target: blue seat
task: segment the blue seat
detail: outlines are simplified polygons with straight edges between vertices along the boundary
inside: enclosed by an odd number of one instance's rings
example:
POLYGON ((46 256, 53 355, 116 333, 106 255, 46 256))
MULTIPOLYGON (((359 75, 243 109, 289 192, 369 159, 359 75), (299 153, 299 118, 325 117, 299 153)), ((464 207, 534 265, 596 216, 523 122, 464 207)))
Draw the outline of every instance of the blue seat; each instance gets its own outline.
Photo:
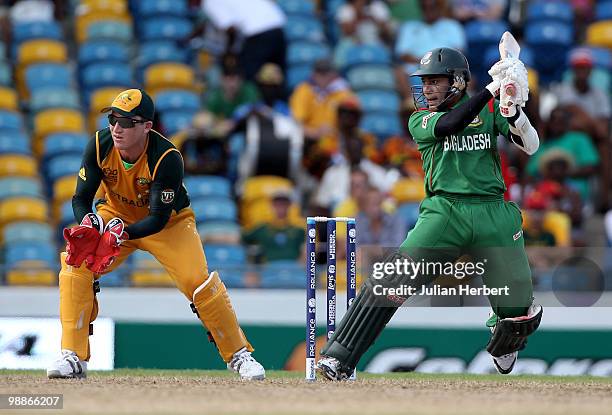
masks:
POLYGON ((289 15, 293 15, 300 14, 314 17, 315 13, 314 1, 294 0, 278 0, 278 4, 285 13, 289 15))
POLYGON ((211 270, 216 269, 220 266, 243 266, 246 262, 247 257, 246 252, 243 246, 239 245, 211 244, 207 244, 204 248, 206 255, 207 261, 211 270))
POLYGON ((598 1, 595 7, 595 20, 599 21, 600 20, 612 20, 612 1, 598 1))
POLYGON ((193 111, 167 111, 161 114, 160 115, 161 122, 164 128, 164 130, 167 136, 171 136, 174 134, 191 126, 192 121, 193 117, 197 111, 191 110, 193 111))
POLYGON ((347 49, 346 54, 346 60, 343 68, 340 68, 344 71, 346 71, 352 67, 360 65, 368 64, 391 65, 391 53, 386 47, 379 45, 356 45, 347 49))
POLYGON ((38 21, 34 22, 13 23, 12 30, 12 47, 11 56, 16 57, 19 46, 24 42, 35 39, 48 39, 61 41, 63 38, 62 30, 58 22, 54 21, 38 21))
POLYGON ((197 229, 201 239, 205 240, 208 238, 220 237, 225 238, 235 238, 236 240, 240 240, 241 233, 241 229, 239 224, 233 221, 217 220, 209 221, 202 222, 197 225, 197 229))
POLYGON ((52 87, 44 87, 33 89, 30 101, 30 108, 33 114, 47 109, 56 108, 80 109, 80 98, 78 94, 74 89, 54 86, 52 87))
POLYGON ((14 154, 31 154, 30 142, 27 136, 22 132, 16 131, 8 132, 0 131, 0 154, 5 154, 9 153, 14 154))
POLYGON ((3 229, 3 241, 5 246, 12 244, 29 241, 36 241, 49 243, 53 241, 55 237, 53 228, 47 223, 24 221, 20 221, 18 222, 12 222, 6 225, 3 229))
POLYGON ((12 72, 11 65, 7 62, 1 59, 0 60, 0 85, 7 86, 12 84, 12 72))
POLYGON ((162 113, 171 110, 179 110, 196 111, 200 109, 200 98, 195 92, 184 90, 180 90, 165 90, 161 91, 156 95, 155 104, 156 110, 162 113))
POLYGON ((306 64, 307 65, 292 66, 288 68, 287 75, 287 82, 290 89, 292 90, 299 84, 303 82, 307 81, 312 73, 312 65, 306 64))
POLYGON ((126 23, 114 20, 100 20, 90 24, 87 29, 87 39, 91 40, 96 39, 101 39, 114 40, 126 44, 130 44, 133 38, 132 27, 126 23))
POLYGON ((0 179, 0 200, 6 198, 12 197, 29 196, 33 197, 44 198, 41 183, 36 179, 24 177, 8 177, 0 179))
POLYGON ((63 228, 75 222, 75 218, 72 206, 72 200, 68 200, 63 202, 60 208, 60 220, 58 232, 59 237, 63 239, 61 235, 63 228))
POLYGON ((128 47, 125 45, 112 40, 100 39, 102 40, 91 40, 81 44, 78 51, 78 63, 82 68, 92 63, 108 61, 128 63, 130 57, 128 47))
POLYGON ((169 16, 188 17, 189 13, 188 2, 185 0, 149 0, 145 1, 140 1, 136 3, 135 14, 141 18, 149 18, 157 16, 169 16))
POLYGON ((364 90, 357 92, 359 98, 363 109, 365 113, 374 112, 388 112, 396 114, 398 113, 400 106, 400 99, 396 92, 382 90, 364 90))
POLYGON ((481 21, 477 20, 466 24, 465 28, 466 38, 469 46, 467 52, 467 57, 472 71, 481 76, 484 67, 486 73, 489 68, 484 65, 484 59, 486 51, 493 46, 498 47, 499 41, 503 33, 509 29, 507 23, 503 21, 481 21))
POLYGON ((82 155, 89 140, 89 138, 86 134, 72 133, 55 133, 45 137, 43 156, 46 159, 50 159, 60 155, 71 154, 75 154, 82 155))
POLYGON ((555 1, 542 1, 540 0, 529 3, 526 15, 527 26, 533 22, 546 20, 547 21, 554 21, 554 20, 565 23, 573 23, 574 15, 572 7, 569 2, 555 1))
POLYGON ((54 245, 48 242, 32 241, 27 241, 6 246, 5 256, 6 264, 9 269, 19 265, 25 261, 35 261, 40 262, 45 266, 51 268, 55 268, 58 261, 58 254, 54 245))
MULTIPOLYGON (((588 47, 587 49, 589 50, 593 59, 594 66, 599 68, 606 69, 612 69, 612 51, 606 48, 598 47, 588 47)), ((585 47, 581 45, 580 49, 584 49, 585 47)), ((571 55, 572 50, 568 56, 571 55)), ((568 64, 569 66, 569 59, 568 64)))
POLYGON ((218 196, 216 197, 211 197, 196 199, 191 202, 191 208, 193 209, 195 216, 197 222, 225 220, 226 221, 237 221, 238 217, 236 204, 233 199, 218 196))
POLYGON ((231 196, 231 183, 227 178, 219 176, 198 175, 200 176, 189 176, 184 178, 184 183, 191 199, 194 200, 200 197, 218 196, 230 198, 231 196))
POLYGON ((10 130, 23 132, 24 128, 23 119, 20 113, 15 112, 6 110, 0 110, 0 131, 11 134, 14 132, 9 132, 10 130))
POLYGON ((143 73, 147 67, 153 64, 161 62, 176 62, 187 63, 188 59, 188 54, 187 50, 178 48, 174 42, 165 40, 159 40, 155 41, 151 41, 141 45, 136 62, 137 70, 139 74, 143 73))
POLYGON ((406 224, 408 225, 409 229, 412 229, 418 220, 420 203, 403 203, 397 207, 396 213, 404 219, 406 224))
POLYGON ((76 175, 78 172, 81 166, 82 157, 74 154, 72 155, 62 155, 50 159, 47 164, 47 169, 46 176, 50 184, 54 183, 58 179, 65 176, 76 175))
POLYGON ((141 42, 148 42, 154 40, 181 40, 187 37, 193 30, 193 23, 187 18, 171 16, 161 16, 159 17, 149 18, 142 23, 140 27, 140 31, 139 35, 141 42))
POLYGON ((82 81, 83 86, 90 92, 99 88, 108 86, 125 87, 129 87, 133 85, 133 77, 131 68, 123 63, 107 62, 89 64, 81 73, 82 81))
POLYGON ((103 275, 99 280, 100 284, 100 287, 104 288, 105 287, 120 287, 128 285, 129 278, 128 280, 126 269, 122 265, 116 269, 108 273, 103 275))
POLYGON ((399 115, 395 113, 374 113, 368 114, 366 113, 359 126, 364 130, 376 135, 380 140, 391 136, 400 135, 402 131, 400 123, 399 115))
POLYGON ((320 59, 327 58, 330 56, 330 52, 329 47, 325 44, 315 42, 303 41, 291 42, 288 46, 287 55, 287 61, 289 66, 308 64, 314 64, 314 62, 320 59))
POLYGON ((138 249, 131 254, 132 266, 135 268, 162 268, 162 266, 155 258, 152 254, 147 251, 142 250, 138 249))
POLYGON ((542 21, 540 22, 535 22, 527 26, 525 32, 525 40, 528 46, 532 48, 534 56, 534 65, 538 72, 541 85, 548 85, 551 81, 560 81, 565 65, 567 52, 573 43, 573 26, 553 21, 542 21))
POLYGON ((107 114, 101 114, 97 116, 95 126, 96 124, 96 130, 101 130, 105 128, 109 127, 108 116, 107 114))
POLYGON ((287 21, 284 27, 285 35, 289 43, 300 40, 304 40, 314 42, 323 42, 325 39, 323 27, 320 21, 314 17, 313 17, 291 15, 287 17, 287 21))
POLYGON ((260 284, 262 288, 277 288, 281 289, 286 288, 305 288, 304 267, 300 262, 294 261, 272 261, 262 266, 260 270, 260 284))
POLYGON ((347 73, 347 78, 353 90, 357 91, 367 89, 384 89, 395 90, 395 78, 391 67, 383 65, 361 65, 350 69, 347 73))
POLYGON ((67 64, 49 63, 41 63, 28 66, 25 72, 26 85, 29 91, 34 91, 43 87, 55 87, 59 88, 70 89, 72 85, 72 75, 68 65, 67 64))

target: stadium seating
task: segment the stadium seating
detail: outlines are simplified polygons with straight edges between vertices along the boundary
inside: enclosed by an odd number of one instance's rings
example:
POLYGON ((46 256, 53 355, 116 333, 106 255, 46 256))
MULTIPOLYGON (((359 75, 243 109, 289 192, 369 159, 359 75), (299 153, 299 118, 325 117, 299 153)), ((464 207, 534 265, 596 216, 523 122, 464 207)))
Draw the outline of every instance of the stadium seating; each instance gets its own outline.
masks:
POLYGON ((241 229, 239 224, 234 221, 207 221, 198 223, 197 228, 201 239, 204 244, 210 243, 223 244, 239 244, 241 240, 241 229))
POLYGON ((387 66, 391 64, 391 56, 389 50, 383 46, 379 45, 359 45, 357 46, 353 46, 348 49, 346 53, 346 61, 341 69, 344 72, 355 66, 368 64, 369 65, 375 64, 387 66))
POLYGON ((158 90, 165 89, 176 88, 188 90, 194 90, 195 78, 194 70, 189 66, 185 64, 172 62, 173 63, 164 62, 150 65, 145 72, 144 79, 145 89, 154 95, 158 90))
POLYGON ((129 33, 131 33, 132 18, 126 13, 111 13, 107 10, 90 10, 85 13, 76 16, 75 25, 75 36, 78 43, 81 43, 88 39, 103 37, 101 36, 91 36, 91 27, 103 21, 108 21, 117 22, 117 24, 112 25, 112 29, 123 27, 124 29, 119 29, 119 33, 125 33, 125 28, 130 26, 129 33))
POLYGON ((193 110, 167 111, 164 113, 160 114, 160 118, 163 128, 165 135, 169 137, 187 128, 192 125, 192 120, 197 111, 193 110))
POLYGON ((280 288, 305 288, 305 280, 303 277, 304 268, 302 263, 295 261, 273 261, 263 265, 260 269, 259 275, 260 277, 260 286, 263 288, 273 289, 280 288))
POLYGON ((360 65, 346 72, 347 78, 353 90, 358 91, 366 89, 378 89, 394 91, 396 90, 394 75, 390 66, 382 65, 360 65))
POLYGON ((0 59, 0 85, 9 86, 12 82, 12 72, 11 65, 8 63, 0 59))
POLYGON ((44 199, 28 197, 11 197, 0 202, 0 228, 11 222, 25 220, 32 221, 47 222, 49 217, 48 207, 47 203, 44 199))
POLYGON ((586 40, 589 45, 607 48, 612 50, 612 19, 592 23, 587 29, 587 38, 586 40))
POLYGON ((155 103, 156 111, 163 113, 166 111, 177 110, 196 111, 200 109, 200 100, 198 95, 192 91, 186 90, 173 89, 171 90, 163 90, 158 93, 155 98, 155 103))
POLYGON ((120 21, 109 19, 104 19, 95 21, 88 25, 81 41, 90 40, 111 40, 128 45, 133 39, 132 27, 130 21, 120 21))
POLYGON ((23 197, 44 198, 41 184, 39 180, 30 177, 11 176, 13 177, 8 177, 0 178, 0 200, 13 197, 23 197))
POLYGON ((23 154, 27 155, 31 154, 31 150, 29 140, 24 133, 15 130, 7 132, 0 132, 0 154, 23 154))
POLYGON ((2 241, 5 246, 8 245, 25 242, 34 241, 52 244, 55 238, 53 227, 47 223, 24 221, 18 221, 16 222, 11 222, 4 227, 2 235, 2 241))
POLYGON ((44 141, 43 148, 43 157, 47 160, 60 155, 73 154, 82 155, 89 138, 86 134, 80 133, 55 133, 47 136, 44 141))
POLYGON ((183 17, 160 15, 154 17, 150 17, 139 25, 139 38, 141 42, 146 42, 158 40, 170 40, 177 41, 186 38, 193 31, 193 24, 190 19, 183 17))
POLYGON ((92 63, 110 61, 128 64, 130 56, 128 46, 112 40, 100 39, 102 40, 92 40, 86 41, 79 45, 78 58, 78 63, 81 68, 83 68, 92 63))
POLYGON ((0 87, 0 109, 3 110, 14 111, 18 111, 18 100, 16 91, 14 89, 7 87, 0 87))
POLYGON ((546 85, 553 81, 557 81, 561 79, 566 59, 566 55, 573 42, 573 30, 572 26, 566 24, 553 21, 543 21, 541 22, 535 22, 527 26, 525 32, 525 38, 526 42, 533 50, 535 68, 537 69, 541 82, 546 85))
POLYGON ((396 135, 400 135, 402 132, 399 115, 396 113, 389 112, 387 113, 379 113, 365 114, 359 126, 364 130, 373 134, 381 140, 396 135))
POLYGON ((77 92, 73 89, 69 89, 53 87, 43 87, 45 88, 34 89, 30 101, 30 107, 33 116, 42 111, 49 109, 69 109, 76 110, 80 109, 80 98, 77 92))
POLYGON ((281 8, 286 14, 292 15, 296 15, 315 16, 315 9, 314 2, 310 0, 279 0, 278 3, 281 8))
POLYGON ((44 87, 52 87, 65 89, 69 89, 73 86, 72 81, 73 77, 68 64, 62 63, 39 63, 28 66, 28 67, 25 71, 25 82, 27 89, 30 93, 44 87))
POLYGON ((573 23, 574 15, 572 7, 569 2, 557 1, 547 1, 537 0, 530 3, 527 8, 526 21, 528 25, 540 21, 558 21, 564 23, 571 24, 573 23))
POLYGON ((81 166, 82 159, 81 155, 70 154, 66 155, 61 155, 53 158, 47 163, 46 176, 49 183, 52 184, 57 180, 65 176, 75 176, 78 172, 81 166))
POLYGON ((34 177, 38 176, 38 165, 36 161, 32 156, 24 154, 0 154, 0 177, 13 176, 19 176, 34 177))
POLYGON ((151 254, 145 251, 137 250, 131 254, 132 264, 132 272, 130 276, 131 285, 138 286, 158 287, 165 286, 173 286, 174 282, 165 270, 155 259, 151 254))
POLYGON ((15 131, 19 132, 24 130, 23 119, 20 113, 15 111, 0 110, 0 130, 5 132, 10 131, 15 131))
POLYGON ((191 200, 195 200, 201 197, 205 198, 210 196, 231 197, 231 184, 229 180, 223 177, 217 176, 206 176, 201 175, 197 176, 188 176, 184 179, 184 183, 190 196, 191 200))
POLYGON ((150 0, 146 1, 135 2, 135 10, 134 10, 136 17, 146 19, 158 16, 167 16, 186 17, 189 15, 188 2, 185 0, 150 0))
POLYGON ((215 197, 200 198, 192 201, 191 205, 198 223, 211 220, 212 221, 237 221, 238 217, 236 203, 231 199, 217 196, 215 197))
POLYGON ((323 42, 325 37, 322 24, 319 20, 313 17, 290 15, 287 20, 287 23, 284 28, 286 38, 290 43, 292 42, 301 40, 313 42, 323 42))

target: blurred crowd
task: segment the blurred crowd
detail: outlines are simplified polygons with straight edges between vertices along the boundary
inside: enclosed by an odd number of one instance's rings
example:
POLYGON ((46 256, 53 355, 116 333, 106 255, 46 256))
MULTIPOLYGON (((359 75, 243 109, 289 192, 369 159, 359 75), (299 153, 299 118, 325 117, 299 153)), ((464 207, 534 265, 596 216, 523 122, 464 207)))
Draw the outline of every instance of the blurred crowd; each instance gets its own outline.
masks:
MULTIPOLYGON (((195 72, 194 89, 202 101, 182 128, 170 127, 169 118, 159 117, 155 125, 183 151, 187 175, 225 176, 232 184, 232 196, 239 207, 240 243, 247 247, 249 262, 301 261, 304 248, 304 217, 317 215, 357 217, 358 244, 398 246, 415 223, 424 191, 420 156, 407 128, 407 120, 415 108, 411 91, 414 80, 411 76, 424 52, 437 47, 453 47, 465 52, 473 69, 472 92, 486 82, 486 71, 496 57, 485 53, 474 31, 500 26, 511 30, 523 46, 523 56, 529 69, 530 99, 526 110, 540 135, 540 149, 530 158, 500 138, 503 174, 508 188, 505 198, 517 202, 524 210, 525 244, 540 247, 580 247, 603 242, 612 245, 610 108, 612 55, 611 36, 594 44, 591 26, 601 22, 612 25, 612 13, 593 0, 489 0, 203 0, 187 0, 189 32, 173 38, 177 48, 189 51, 189 64, 195 72), (564 46, 562 65, 550 69, 536 55, 543 50, 529 35, 530 27, 536 27, 540 19, 566 25, 571 31, 570 43, 564 46), (255 178, 259 178, 267 202, 261 215, 247 197, 255 178), (557 11, 540 11, 537 4, 561 3, 557 11), (601 226, 588 225, 595 217, 601 226)), ((21 19, 55 19, 70 28, 77 1, 3 1, 3 44, 11 44, 11 25, 21 19)), ((147 0, 128 1, 129 11, 141 3, 147 0)))

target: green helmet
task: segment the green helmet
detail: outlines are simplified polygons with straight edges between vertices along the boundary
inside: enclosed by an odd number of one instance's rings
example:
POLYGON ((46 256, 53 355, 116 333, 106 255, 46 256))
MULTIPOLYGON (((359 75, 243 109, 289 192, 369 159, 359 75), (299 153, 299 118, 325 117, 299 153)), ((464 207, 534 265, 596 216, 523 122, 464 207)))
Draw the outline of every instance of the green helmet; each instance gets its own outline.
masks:
POLYGON ((451 48, 444 47, 433 49, 425 54, 420 61, 419 68, 410 76, 445 75, 453 78, 457 75, 462 75, 466 83, 470 80, 470 74, 469 65, 466 57, 458 50, 451 48))

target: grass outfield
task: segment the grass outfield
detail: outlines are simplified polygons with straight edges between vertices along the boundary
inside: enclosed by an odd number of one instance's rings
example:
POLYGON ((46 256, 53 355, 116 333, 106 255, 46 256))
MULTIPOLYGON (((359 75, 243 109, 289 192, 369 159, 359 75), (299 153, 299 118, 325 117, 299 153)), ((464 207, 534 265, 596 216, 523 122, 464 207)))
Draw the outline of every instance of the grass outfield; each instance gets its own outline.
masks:
MULTIPOLYGON (((64 410, 46 410, 41 413, 78 414, 126 414, 130 413, 151 414, 332 414, 339 413, 362 414, 517 414, 609 414, 612 407, 612 378, 577 376, 562 377, 521 375, 517 376, 486 375, 397 373, 381 375, 359 373, 356 382, 331 383, 320 380, 314 383, 306 382, 301 372, 270 371, 264 382, 247 382, 239 380, 236 375, 226 371, 120 369, 112 371, 92 371, 86 380, 47 380, 44 371, 28 371, 0 370, 0 393, 64 393, 64 410)), ((41 412, 19 410, 20 414, 41 412)))

